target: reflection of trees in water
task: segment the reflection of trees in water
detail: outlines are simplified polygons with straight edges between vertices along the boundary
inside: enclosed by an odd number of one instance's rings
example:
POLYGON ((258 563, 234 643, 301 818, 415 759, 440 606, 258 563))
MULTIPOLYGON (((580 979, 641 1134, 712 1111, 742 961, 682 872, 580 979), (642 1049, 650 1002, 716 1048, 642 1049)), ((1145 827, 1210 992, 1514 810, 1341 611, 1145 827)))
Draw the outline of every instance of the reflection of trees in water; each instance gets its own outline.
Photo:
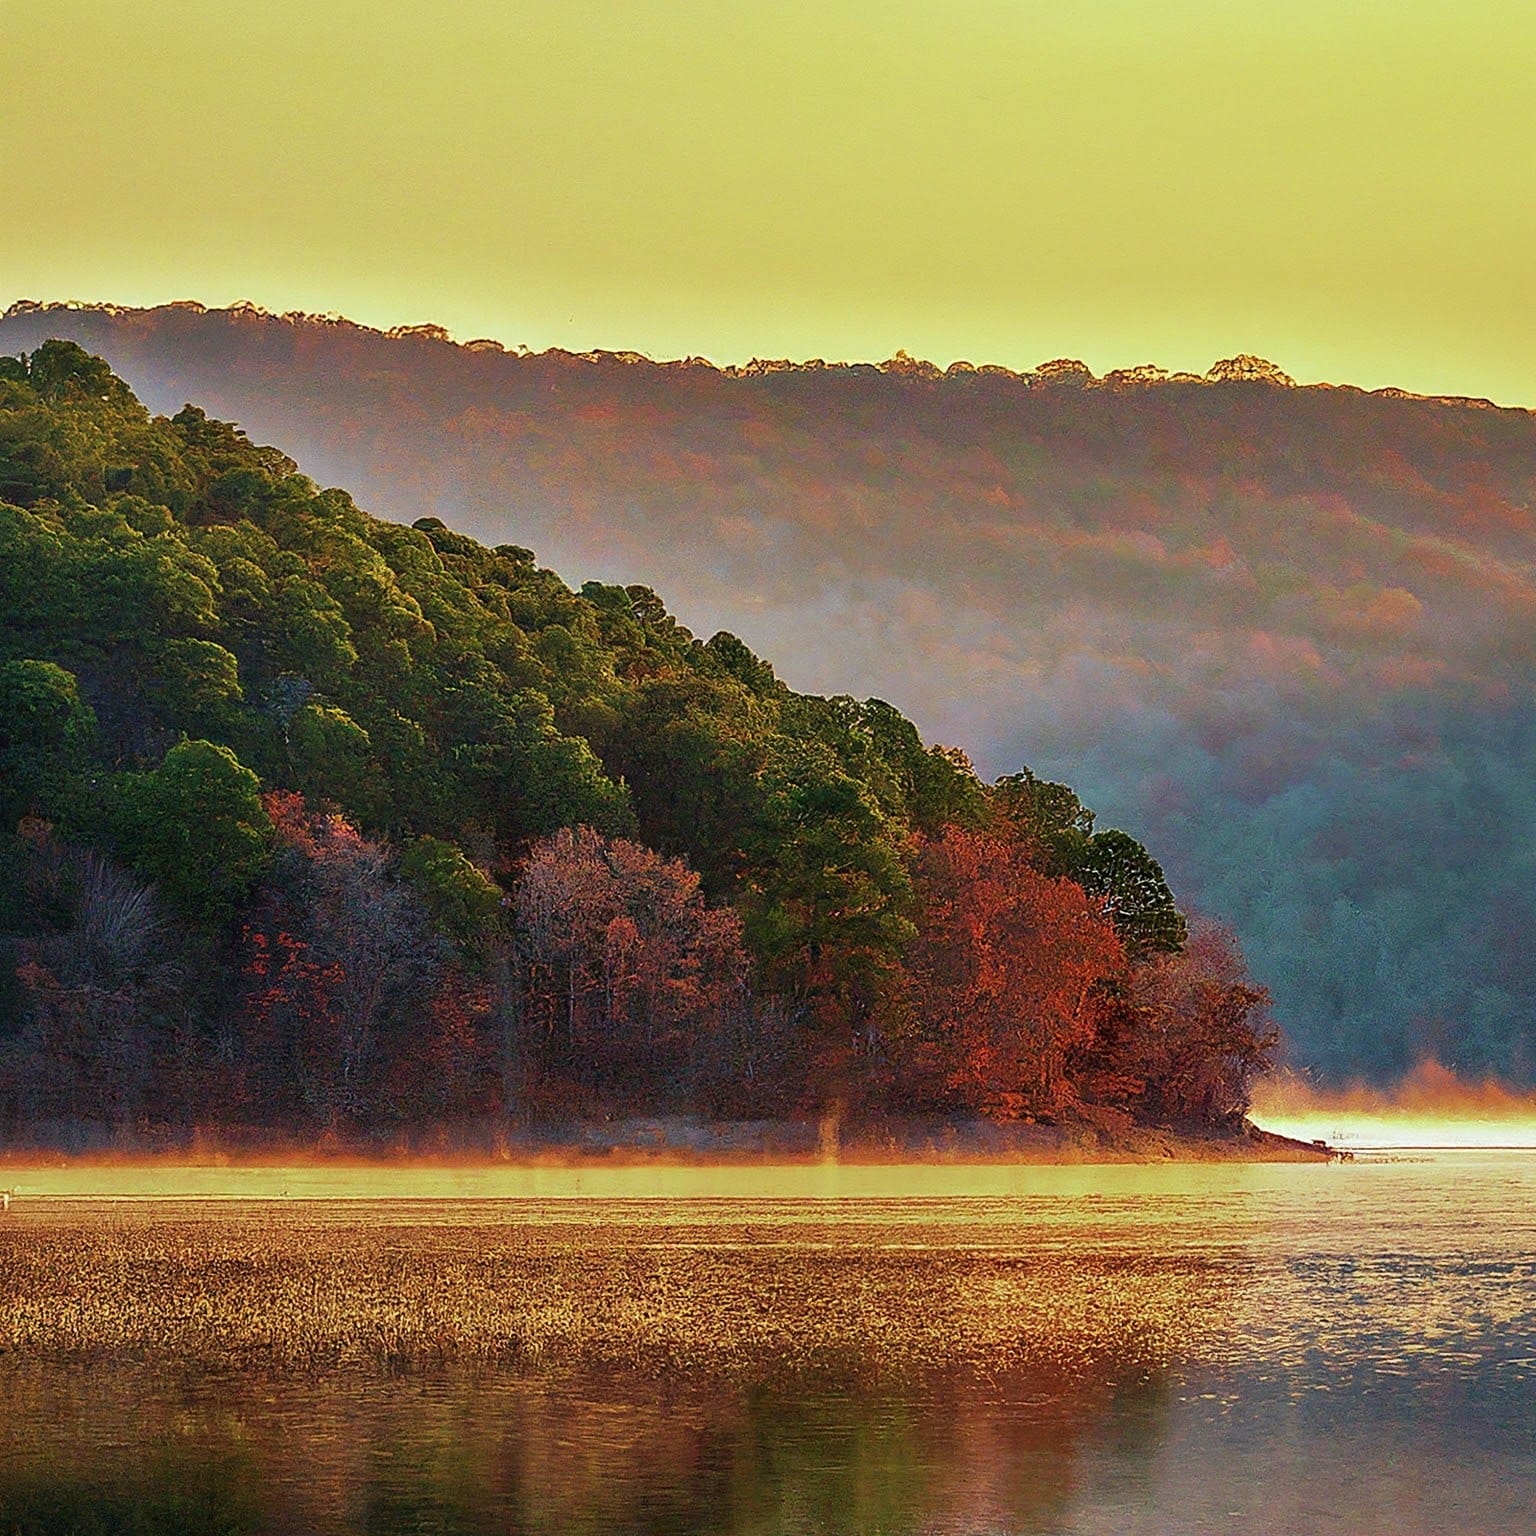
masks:
POLYGON ((1165 1378, 1134 1366, 1119 1380, 1035 1369, 982 1384, 970 1372, 877 1385, 836 1372, 815 1372, 756 1385, 634 1371, 446 1372, 391 1381, 379 1376, 210 1378, 124 1367, 86 1376, 26 1368, 0 1378, 0 1403, 21 1432, 0 1478, 0 1527, 31 1532, 368 1531, 676 1532, 905 1531, 932 1528, 1056 1529, 1072 1505, 1084 1443, 1136 1460, 1156 1449, 1169 1396, 1165 1378))
POLYGON ((1115 1381, 1107 1397, 1097 1434, 1101 1454, 1096 1458, 1095 1483, 1099 1497, 1129 1505, 1144 1505, 1155 1484, 1159 1453, 1168 1441, 1174 1390, 1168 1371, 1140 1369, 1128 1371, 1115 1381))
POLYGON ((189 1403, 184 1382, 134 1371, 90 1372, 29 1367, 0 1371, 0 1530, 34 1536, 154 1536, 190 1533, 240 1533, 269 1529, 270 1472, 264 1448, 246 1439, 239 1409, 189 1403))
POLYGON ((114 1536, 120 1532, 141 1536, 189 1536, 204 1533, 231 1536, 268 1529, 261 1513, 264 1496, 249 1466, 215 1457, 166 1458, 103 1479, 50 1473, 30 1479, 0 1473, 0 1518, 6 1531, 35 1536, 114 1536))

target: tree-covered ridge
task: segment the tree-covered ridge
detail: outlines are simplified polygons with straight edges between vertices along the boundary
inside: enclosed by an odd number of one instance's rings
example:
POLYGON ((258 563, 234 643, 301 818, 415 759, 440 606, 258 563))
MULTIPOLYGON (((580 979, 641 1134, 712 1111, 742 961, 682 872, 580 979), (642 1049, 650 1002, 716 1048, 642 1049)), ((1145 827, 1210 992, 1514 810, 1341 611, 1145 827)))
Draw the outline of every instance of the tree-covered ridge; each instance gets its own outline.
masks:
POLYGON ((7 961, 0 1111, 9 1121, 376 1128, 664 1107, 722 1113, 965 1111, 1038 1118, 1146 1114, 1217 1119, 1240 1109, 1267 1044, 1255 1022, 1262 1000, 1209 933, 1192 945, 1155 861, 1124 833, 1102 832, 1071 791, 1022 772, 986 786, 959 751, 932 746, 889 704, 796 694, 733 635, 698 641, 647 587, 588 584, 575 593, 519 546, 484 547, 428 516, 409 527, 379 521, 194 406, 154 419, 106 365, 68 342, 0 361, 0 823, 7 961))

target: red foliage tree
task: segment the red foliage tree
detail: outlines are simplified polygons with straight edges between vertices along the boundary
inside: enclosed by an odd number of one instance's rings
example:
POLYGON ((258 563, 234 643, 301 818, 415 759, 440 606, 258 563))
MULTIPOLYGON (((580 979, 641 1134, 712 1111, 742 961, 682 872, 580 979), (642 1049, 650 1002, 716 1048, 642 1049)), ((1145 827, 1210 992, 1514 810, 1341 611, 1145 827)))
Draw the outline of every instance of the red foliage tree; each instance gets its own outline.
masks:
POLYGON ((499 1097, 493 1065, 492 988, 485 980, 470 975, 458 964, 449 964, 442 972, 426 1002, 419 1037, 408 1050, 394 1055, 388 1096, 394 1111, 413 1121, 445 1127, 451 1123, 479 1120, 496 1109, 499 1097))
POLYGON ((1182 954, 1153 956, 1135 969, 1101 1038, 1103 1067, 1141 1081, 1141 1112, 1152 1119, 1218 1124, 1240 1116, 1248 1109, 1251 1084, 1266 1068, 1279 1039, 1269 1017, 1270 994, 1252 982, 1233 933, 1215 922, 1196 919, 1182 954))
POLYGON ((929 1097, 1000 1118, 1058 1118, 1077 1107, 1080 1095, 1068 1069, 1071 1056, 1092 1039, 1105 985, 1123 971, 1126 957, 1112 924, 1074 881, 1046 877, 1033 868, 1023 843, 951 828, 939 839, 921 842, 914 867, 919 907, 918 936, 908 955, 906 1001, 915 1023, 915 1083, 925 1082, 929 1097))

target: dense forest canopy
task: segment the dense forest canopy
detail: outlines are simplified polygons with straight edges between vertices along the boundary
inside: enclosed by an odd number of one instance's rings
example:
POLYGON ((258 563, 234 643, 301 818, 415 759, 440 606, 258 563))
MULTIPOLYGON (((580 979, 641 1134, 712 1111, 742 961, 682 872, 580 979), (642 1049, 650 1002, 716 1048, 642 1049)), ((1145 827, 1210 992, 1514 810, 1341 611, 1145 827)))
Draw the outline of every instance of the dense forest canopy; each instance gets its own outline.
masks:
POLYGON ((899 355, 880 365, 764 362, 733 369, 614 353, 522 355, 485 340, 456 345, 430 325, 386 334, 333 318, 230 309, 18 305, 0 323, 0 348, 27 349, 66 335, 107 357, 155 409, 174 412, 189 398, 286 448, 313 478, 346 486, 375 513, 408 523, 429 514, 490 544, 527 544, 567 577, 660 586, 690 629, 734 631, 799 689, 889 698, 931 739, 963 741, 989 778, 1026 761, 1153 847, 1180 893, 1230 920, 1275 1000, 1295 1060, 1330 1075, 1394 1077, 1428 1054, 1466 1071, 1536 1081, 1536 841, 1536 415, 1477 402, 1289 383, 1276 367, 1229 357, 1201 378, 1132 367, 1099 377, 1064 359, 1023 374, 958 363, 944 371, 899 355))
POLYGON ((1101 829, 1073 791, 1021 769, 987 785, 959 750, 929 745, 890 704, 797 693, 733 634, 697 640, 648 587, 590 582, 575 592, 519 545, 485 547, 429 514, 408 527, 378 520, 195 405, 154 418, 105 363, 66 341, 0 361, 0 1121, 13 1135, 92 1124, 114 1132, 233 1128, 366 1134, 664 1110, 729 1116, 954 1114, 1122 1125, 1134 1118, 1230 1123, 1272 1046, 1264 1003, 1220 929, 1185 923, 1153 858, 1126 833, 1101 829))

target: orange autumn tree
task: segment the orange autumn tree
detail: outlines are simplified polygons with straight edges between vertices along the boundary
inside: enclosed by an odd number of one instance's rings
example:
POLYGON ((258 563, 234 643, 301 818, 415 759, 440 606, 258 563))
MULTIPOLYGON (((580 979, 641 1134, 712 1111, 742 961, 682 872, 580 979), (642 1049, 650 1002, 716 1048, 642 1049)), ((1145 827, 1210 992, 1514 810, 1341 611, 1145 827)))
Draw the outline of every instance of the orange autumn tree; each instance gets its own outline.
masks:
POLYGON ((1125 971, 1125 952, 1110 920, 1074 881, 1046 876, 1031 866, 1026 848, 1017 841, 950 828, 939 839, 920 841, 913 871, 919 906, 918 933, 906 959, 906 1006, 915 1023, 917 1071, 932 1102, 1004 1119, 1056 1119, 1071 1113, 1081 1102, 1068 1063, 1092 1040, 1105 986, 1125 971))

